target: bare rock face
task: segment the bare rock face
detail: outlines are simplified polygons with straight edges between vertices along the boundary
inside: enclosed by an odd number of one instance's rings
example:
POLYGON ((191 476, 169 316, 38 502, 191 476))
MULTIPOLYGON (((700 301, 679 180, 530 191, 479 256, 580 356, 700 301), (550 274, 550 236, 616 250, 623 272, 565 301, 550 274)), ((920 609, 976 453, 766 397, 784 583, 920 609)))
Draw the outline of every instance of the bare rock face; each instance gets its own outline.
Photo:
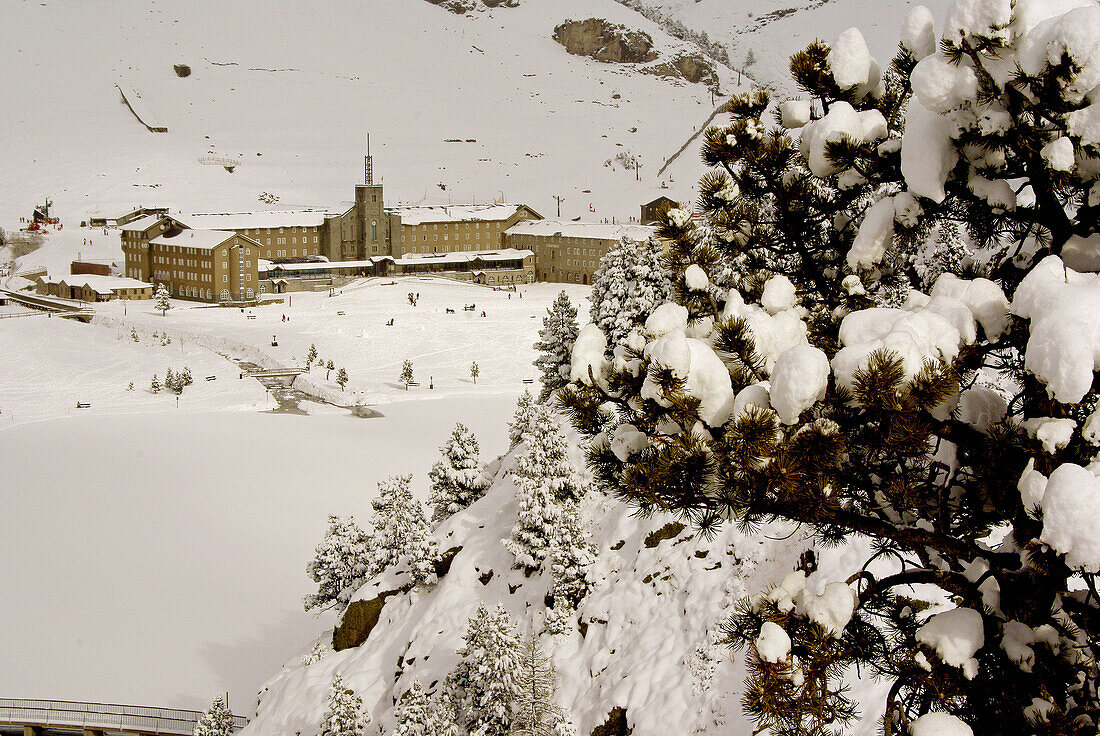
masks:
POLYGON ((653 41, 649 35, 641 31, 633 31, 621 25, 612 23, 604 19, 590 18, 585 20, 569 20, 555 28, 553 38, 571 54, 587 56, 601 62, 618 63, 642 63, 654 60, 657 56, 653 49, 653 41))
POLYGON ((667 78, 681 78, 691 83, 704 83, 709 87, 716 88, 718 84, 718 77, 713 63, 699 54, 682 54, 672 59, 640 70, 645 73, 667 78))
POLYGON ((449 11, 460 15, 477 10, 484 10, 485 8, 504 7, 517 7, 519 4, 519 0, 427 0, 433 4, 438 5, 449 11))

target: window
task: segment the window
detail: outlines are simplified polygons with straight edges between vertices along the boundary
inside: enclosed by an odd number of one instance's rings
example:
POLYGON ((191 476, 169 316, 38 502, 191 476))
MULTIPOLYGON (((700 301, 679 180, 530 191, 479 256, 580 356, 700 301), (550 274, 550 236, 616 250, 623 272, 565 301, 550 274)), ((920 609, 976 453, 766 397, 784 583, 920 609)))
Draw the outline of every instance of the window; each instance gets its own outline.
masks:
POLYGON ((251 274, 249 273, 245 275, 245 280, 247 281, 251 281, 251 274))
POLYGON ((250 248, 246 248, 246 252, 245 250, 246 255, 250 255, 250 248))
MULTIPOLYGON (((224 258, 227 254, 227 250, 223 248, 222 251, 222 255, 224 258)), ((224 268, 224 265, 223 266, 224 268)))
POLYGON ((223 274, 223 283, 227 282, 228 280, 228 276, 225 274, 223 274))
POLYGON ((297 243, 297 238, 296 236, 291 238, 292 243, 297 243))
POLYGON ((269 236, 266 240, 266 245, 271 245, 271 239, 269 236))
POLYGON ((372 241, 377 241, 377 221, 371 220, 371 237, 372 241))
MULTIPOLYGON (((223 269, 227 269, 228 267, 228 263, 224 261, 223 262, 222 267, 223 269)), ((225 254, 223 250, 223 252, 223 257, 225 254)))

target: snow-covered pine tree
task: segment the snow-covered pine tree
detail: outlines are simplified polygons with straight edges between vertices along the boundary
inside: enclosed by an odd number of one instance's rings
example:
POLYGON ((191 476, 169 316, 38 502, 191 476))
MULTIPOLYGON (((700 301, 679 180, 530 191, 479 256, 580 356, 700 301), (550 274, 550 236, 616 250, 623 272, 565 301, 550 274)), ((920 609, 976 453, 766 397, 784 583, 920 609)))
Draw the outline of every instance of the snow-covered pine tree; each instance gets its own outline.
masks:
POLYGON ((374 544, 372 537, 356 524, 353 517, 344 518, 334 515, 328 515, 328 527, 325 537, 315 550, 315 558, 307 565, 307 573, 318 586, 318 593, 307 595, 304 599, 305 611, 334 604, 340 607, 346 606, 348 597, 364 581, 376 572, 374 544))
POLYGON ((432 509, 431 522, 436 523, 467 507, 483 495, 485 488, 478 482, 480 477, 479 445, 473 433, 461 423, 456 423, 451 435, 440 448, 441 457, 429 472, 430 488, 429 505, 432 509))
POLYGON ((578 504, 567 500, 561 506, 559 522, 550 539, 550 568, 553 581, 552 593, 554 601, 554 608, 561 612, 575 608, 587 592, 586 569, 595 560, 595 550, 589 541, 581 520, 578 504))
POLYGON ((513 704, 517 696, 516 679, 519 666, 519 643, 512 621, 501 603, 490 612, 482 605, 469 620, 464 646, 458 653, 461 659, 444 682, 443 697, 455 705, 458 723, 467 733, 482 736, 507 736, 513 717, 513 704))
POLYGON ((374 566, 378 571, 400 562, 407 563, 413 583, 425 581, 436 572, 434 566, 439 558, 439 552, 421 502, 413 497, 410 488, 411 474, 392 477, 378 484, 379 493, 371 502, 374 509, 373 524, 375 529, 374 542, 374 566))
POLYGON ((327 710, 320 726, 319 736, 363 736, 366 725, 370 722, 370 717, 363 709, 362 698, 345 685, 341 677, 337 674, 332 681, 327 710))
POLYGON ((394 707, 393 716, 396 723, 395 727, 389 732, 389 736, 435 736, 437 729, 438 714, 434 705, 428 695, 424 691, 418 678, 414 680, 411 686, 398 700, 394 707))
POLYGON ((155 394, 161 390, 161 384, 156 374, 154 374, 152 378, 150 387, 152 392, 155 394))
POLYGON ((518 399, 517 406, 512 419, 509 424, 509 432, 510 446, 513 447, 521 441, 523 434, 527 431, 530 424, 531 413, 534 402, 532 395, 525 389, 518 399))
POLYGON ((533 404, 529 427, 522 437, 526 449, 517 459, 513 475, 517 489, 518 512, 510 538, 501 542, 516 558, 517 564, 530 569, 537 569, 550 555, 562 521, 562 504, 576 501, 582 496, 583 486, 566 452, 566 440, 557 423, 557 418, 545 405, 533 404))
POLYGON ((538 401, 543 402, 550 397, 552 393, 567 384, 569 376, 571 351, 578 332, 577 309, 570 301, 566 292, 562 290, 543 319, 543 326, 539 334, 539 340, 534 347, 540 353, 534 362, 541 372, 541 388, 538 401))
POLYGON ((407 390, 410 383, 414 381, 412 361, 407 359, 403 361, 402 369, 399 378, 399 382, 405 384, 407 390))
POLYGON ((182 386, 189 386, 193 384, 193 378, 191 373, 189 367, 185 366, 182 370, 179 375, 179 379, 182 386))
POLYGON ((154 307, 162 311, 162 316, 165 316, 167 310, 171 309, 170 294, 165 285, 161 282, 157 287, 154 297, 154 307))
POLYGON ((164 382, 164 387, 176 393, 179 393, 177 379, 175 374, 169 367, 166 371, 164 382))
POLYGON ((331 644, 328 640, 331 637, 323 636, 317 640, 309 653, 303 657, 302 662, 306 665, 312 664, 321 660, 333 651, 331 644))
POLYGON ((471 363, 470 374, 474 384, 476 385, 477 378, 480 374, 480 369, 476 361, 471 363))
POLYGON ((337 373, 336 379, 336 383, 340 386, 342 392, 348 382, 349 377, 345 369, 342 366, 337 373))
POLYGON ((552 701, 557 687, 555 672, 549 658, 543 651, 533 632, 525 638, 520 646, 516 682, 516 696, 512 706, 514 715, 510 732, 511 736, 563 736, 571 731, 566 712, 552 701))
POLYGON ((851 583, 835 579, 813 594, 798 571, 761 599, 743 602, 728 624, 730 643, 749 650, 744 707, 760 728, 786 735, 843 731, 857 716, 842 677, 855 668, 890 681, 882 727, 887 736, 914 733, 1095 733, 1100 712, 1097 661, 1100 547, 1095 544, 1100 486, 1090 471, 1100 434, 1092 329, 1100 306, 1098 108, 1091 91, 1100 79, 1100 7, 1096 4, 959 0, 951 6, 938 44, 930 12, 919 6, 909 16, 900 54, 883 74, 856 29, 845 31, 832 46, 817 41, 791 58, 793 78, 813 99, 781 104, 778 117, 787 128, 801 127, 798 142, 770 123, 768 94, 737 95, 725 107, 732 120, 706 131, 703 158, 716 169, 701 180, 700 223, 681 207, 670 210, 660 229, 677 273, 676 303, 657 308, 645 322, 645 351, 630 368, 606 362, 598 334, 582 330, 573 367, 596 377, 562 390, 574 423, 593 439, 590 462, 599 484, 645 510, 675 509, 705 530, 730 520, 748 527, 775 518, 797 523, 827 545, 861 534, 873 540, 874 560, 893 566, 884 572, 863 566, 851 583), (928 294, 909 293, 902 307, 868 309, 920 280, 907 266, 945 221, 962 223, 988 278, 941 274, 928 294), (742 276, 735 289, 716 289, 708 268, 722 260, 738 263, 742 276), (611 406, 618 428, 602 434, 611 406))
POLYGON ((220 696, 215 698, 210 708, 200 716, 195 725, 192 736, 231 736, 234 732, 232 715, 225 703, 224 698, 220 696))
POLYGON ((330 372, 335 369, 334 361, 330 358, 325 365, 326 373, 326 380, 329 380, 330 372))
POLYGON ((130 336, 133 342, 140 342, 140 339, 137 332, 136 333, 136 328, 132 328, 131 331, 130 336))
POLYGON ((311 367, 313 363, 317 360, 318 355, 317 350, 315 344, 311 344, 307 352, 306 361, 306 366, 307 368, 311 367))
POLYGON ((650 312, 658 305, 666 301, 671 292, 671 285, 662 264, 662 246, 654 239, 639 243, 624 238, 604 256, 594 276, 591 297, 591 320, 608 336, 610 348, 623 343, 632 330, 639 329, 650 312))

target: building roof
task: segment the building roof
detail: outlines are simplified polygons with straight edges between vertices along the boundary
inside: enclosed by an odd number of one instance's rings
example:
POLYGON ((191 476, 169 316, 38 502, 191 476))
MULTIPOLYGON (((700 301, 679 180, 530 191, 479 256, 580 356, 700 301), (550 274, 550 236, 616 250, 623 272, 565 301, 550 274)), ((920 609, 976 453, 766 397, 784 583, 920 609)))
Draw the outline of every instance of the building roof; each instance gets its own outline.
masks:
POLYGON ((152 288, 152 284, 132 278, 83 274, 67 275, 56 280, 47 278, 47 282, 64 283, 69 286, 87 286, 99 293, 109 294, 114 289, 127 289, 152 288))
POLYGON ((150 241, 151 244, 166 245, 209 250, 215 248, 236 235, 234 232, 221 230, 185 229, 181 230, 168 230, 150 241))
POLYGON ((656 233, 655 227, 632 224, 611 224, 557 220, 523 220, 506 229, 505 234, 549 236, 576 238, 618 240, 625 238, 634 241, 645 241, 656 233))
POLYGON ((475 221, 505 221, 522 208, 535 212, 525 205, 500 203, 502 204, 474 205, 419 206, 402 206, 386 208, 387 213, 400 215, 402 224, 407 225, 416 225, 428 223, 475 221))
POLYGON ((121 230, 134 231, 143 231, 163 220, 166 215, 146 215, 137 219, 131 221, 121 226, 121 230))
POLYGON ((195 229, 252 229, 286 227, 312 227, 322 225, 325 217, 332 214, 324 210, 300 209, 298 210, 282 210, 237 212, 180 214, 180 221, 195 229))
POLYGON ((491 251, 458 252, 423 254, 407 254, 394 260, 398 265, 407 265, 441 263, 449 264, 462 263, 470 263, 476 261, 498 261, 523 259, 534 255, 531 250, 509 249, 500 249, 491 251))

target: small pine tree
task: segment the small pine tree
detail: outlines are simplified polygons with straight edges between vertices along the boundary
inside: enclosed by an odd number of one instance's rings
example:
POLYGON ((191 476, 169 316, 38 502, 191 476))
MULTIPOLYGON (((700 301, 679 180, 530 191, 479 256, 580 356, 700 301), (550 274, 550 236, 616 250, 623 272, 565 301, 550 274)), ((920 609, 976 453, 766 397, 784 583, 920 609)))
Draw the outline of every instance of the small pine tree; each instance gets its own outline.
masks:
POLYGON ((315 642, 314 646, 310 652, 302 658, 302 663, 306 665, 312 664, 321 660, 326 656, 333 651, 327 640, 328 637, 323 636, 315 642))
POLYGON ((401 373, 398 380, 405 385, 407 390, 410 383, 414 382, 413 369, 413 365, 410 359, 404 360, 401 373))
POLYGON ((166 370, 164 382, 164 387, 178 394, 179 392, 179 384, 175 373, 170 368, 166 370))
POLYGON ((170 300, 170 293, 163 283, 159 284, 155 293, 154 300, 155 308, 162 311, 162 316, 165 316, 167 310, 171 309, 172 307, 170 300))
POLYGON ((365 727, 369 722, 369 716, 363 709, 362 698, 351 689, 345 686, 341 677, 337 674, 332 681, 327 710, 322 721, 319 736, 363 736, 365 727))
POLYGON ((406 563, 414 583, 422 582, 434 574, 434 566, 439 557, 437 545, 430 535, 430 527, 421 502, 413 497, 410 489, 411 475, 394 476, 378 485, 380 493, 371 503, 374 509, 373 524, 375 529, 374 566, 378 571, 402 561, 406 563))
POLYGON ((623 343, 630 332, 641 328, 645 320, 656 306, 666 301, 672 292, 672 285, 662 263, 663 247, 654 238, 642 243, 624 239, 604 256, 594 276, 591 297, 591 320, 607 335, 609 349, 623 343))
POLYGON ((311 344, 307 353, 306 360, 306 367, 309 368, 318 357, 316 348, 315 344, 311 344))
POLYGON ((194 727, 193 736, 231 736, 233 732, 233 721, 232 716, 223 698, 219 696, 213 702, 210 708, 200 716, 194 727))
POLYGON ((561 504, 560 521, 551 534, 549 559, 553 586, 552 592, 555 608, 559 613, 575 609, 588 590, 585 574, 587 567, 595 560, 595 550, 587 538, 582 524, 578 504, 571 502, 561 504))
POLYGON ((537 401, 543 402, 555 391, 568 383, 570 368, 571 352, 578 333, 577 310, 570 301, 566 292, 562 290, 551 307, 547 309, 547 314, 543 319, 543 326, 539 334, 539 340, 534 347, 540 353, 534 362, 541 372, 541 390, 537 401))
POLYGON ((193 384, 193 378, 189 368, 185 366, 179 376, 183 386, 189 386, 193 384))
POLYGON ((155 373, 152 378, 151 385, 151 390, 154 394, 158 393, 161 389, 161 385, 155 373))
POLYGON ((394 706, 393 715, 396 725, 394 729, 389 732, 389 736, 435 736, 438 716, 428 696, 424 691, 418 679, 414 679, 411 687, 400 698, 394 706))
POLYGON ((533 634, 529 634, 522 643, 519 652, 519 664, 516 675, 516 694, 513 704, 514 716, 510 736, 561 736, 568 731, 567 717, 563 709, 552 702, 556 687, 555 672, 549 658, 543 651, 538 640, 533 634))
POLYGON ((326 380, 329 380, 329 376, 332 370, 336 369, 334 363, 330 358, 325 365, 326 373, 326 380))
POLYGON ((444 697, 456 705, 457 721, 469 734, 485 736, 507 736, 513 717, 513 705, 518 695, 516 678, 519 668, 519 644, 512 621, 501 603, 491 612, 481 605, 469 621, 464 646, 458 653, 461 659, 444 682, 444 697))
POLYGON ((511 448, 521 441, 523 434, 529 429, 532 410, 534 405, 532 396, 529 391, 524 390, 517 402, 517 406, 513 417, 509 425, 509 436, 511 448))
POLYGON ((479 366, 475 360, 471 365, 470 372, 473 381, 475 385, 480 372, 479 366))
POLYGON ((340 607, 346 605, 348 596, 365 580, 375 573, 373 540, 370 535, 357 526, 353 517, 343 518, 329 514, 326 535, 322 541, 315 549, 315 558, 307 565, 307 573, 318 586, 318 592, 304 597, 305 611, 334 604, 340 607))
POLYGON ((134 389, 134 385, 133 381, 129 381, 127 388, 127 391, 131 391, 131 393, 134 389))
POLYGON ((436 523, 467 507, 484 493, 484 488, 479 482, 479 445, 473 433, 462 424, 457 422, 450 437, 440 448, 442 459, 436 462, 429 473, 430 486, 429 503, 432 509, 431 521, 436 523))
POLYGON ((349 379, 346 371, 342 366, 337 373, 336 380, 342 391, 343 391, 349 379))
POLYGON ((135 342, 140 342, 140 339, 138 333, 137 333, 135 328, 132 328, 131 331, 130 335, 131 339, 135 342))

